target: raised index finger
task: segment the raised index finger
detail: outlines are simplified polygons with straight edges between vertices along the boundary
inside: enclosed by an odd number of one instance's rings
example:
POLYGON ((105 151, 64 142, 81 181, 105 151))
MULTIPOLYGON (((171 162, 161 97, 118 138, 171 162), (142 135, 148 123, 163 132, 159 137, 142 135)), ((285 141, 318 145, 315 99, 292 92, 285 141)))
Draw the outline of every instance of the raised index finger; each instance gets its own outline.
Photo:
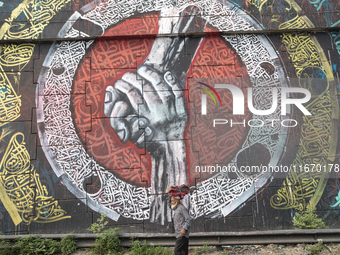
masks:
POLYGON ((167 83, 170 87, 171 86, 173 94, 175 95, 175 106, 178 116, 186 116, 186 102, 185 91, 182 87, 178 81, 178 80, 172 72, 168 71, 164 74, 164 79, 167 83))
POLYGON ((154 69, 150 67, 146 66, 141 66, 137 71, 139 75, 143 78, 149 82, 142 88, 144 88, 143 92, 154 92, 152 93, 145 93, 145 95, 148 94, 152 95, 149 99, 145 97, 146 100, 148 104, 151 103, 157 96, 164 103, 168 103, 174 96, 172 92, 172 88, 166 83, 161 75, 154 69))
MULTIPOLYGON (((157 70, 156 70, 151 67, 145 66, 140 66, 142 67, 138 68, 137 73, 143 78, 151 83, 155 91, 170 91, 172 90, 170 86, 164 82, 162 75, 159 74, 157 70)), ((152 89, 148 90, 147 89, 149 88, 144 88, 144 92, 150 91, 154 91, 152 89)))

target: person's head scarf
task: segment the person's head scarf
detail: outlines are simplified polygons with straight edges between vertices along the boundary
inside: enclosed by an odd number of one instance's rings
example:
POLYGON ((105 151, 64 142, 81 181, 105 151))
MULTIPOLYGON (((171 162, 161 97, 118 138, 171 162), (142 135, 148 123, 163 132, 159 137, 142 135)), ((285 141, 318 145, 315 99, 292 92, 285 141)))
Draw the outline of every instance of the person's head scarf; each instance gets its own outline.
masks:
POLYGON ((174 197, 178 199, 183 199, 185 195, 189 193, 189 188, 188 186, 183 184, 184 185, 178 186, 170 186, 168 189, 167 193, 168 193, 170 197, 174 197))

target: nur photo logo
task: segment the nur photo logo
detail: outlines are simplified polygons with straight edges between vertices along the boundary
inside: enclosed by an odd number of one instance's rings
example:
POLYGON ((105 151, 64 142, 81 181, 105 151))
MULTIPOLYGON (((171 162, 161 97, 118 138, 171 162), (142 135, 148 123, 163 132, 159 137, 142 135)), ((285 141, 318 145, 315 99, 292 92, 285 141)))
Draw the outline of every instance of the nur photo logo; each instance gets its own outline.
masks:
MULTIPOLYGON (((202 94, 201 97, 201 113, 202 115, 206 115, 207 113, 207 98, 206 94, 202 94)), ((219 100, 219 101, 222 107, 222 102, 220 97, 216 90, 211 86, 207 84, 201 82, 197 82, 200 84, 205 86, 211 90, 212 90, 219 100)), ((213 100, 216 106, 217 106, 216 100, 215 99, 211 92, 206 89, 199 87, 197 88, 207 93, 213 100)))
MULTIPOLYGON (((270 109, 255 109, 253 102, 253 88, 249 87, 247 90, 248 94, 247 99, 247 104, 249 109, 251 113, 262 116, 269 115, 275 112, 278 106, 279 98, 280 98, 281 111, 281 115, 286 115, 287 113, 286 109, 288 105, 294 105, 305 115, 311 115, 311 113, 302 105, 307 102, 311 99, 311 95, 310 91, 304 88, 290 87, 280 87, 281 93, 278 93, 279 89, 275 87, 271 88, 272 92, 272 104, 270 109), (291 93, 295 93, 304 94, 304 98, 291 98, 291 93)), ((222 101, 220 97, 215 88, 227 89, 231 92, 232 96, 233 106, 233 115, 244 115, 245 96, 242 90, 238 87, 234 85, 226 84, 215 84, 214 87, 202 82, 197 82, 200 84, 205 86, 211 90, 216 95, 220 102, 222 107, 222 101)), ((201 94, 201 114, 206 116, 207 112, 207 98, 206 94, 201 94)), ((199 87, 197 88, 207 93, 212 99, 216 105, 218 105, 212 93, 206 89, 199 87)))

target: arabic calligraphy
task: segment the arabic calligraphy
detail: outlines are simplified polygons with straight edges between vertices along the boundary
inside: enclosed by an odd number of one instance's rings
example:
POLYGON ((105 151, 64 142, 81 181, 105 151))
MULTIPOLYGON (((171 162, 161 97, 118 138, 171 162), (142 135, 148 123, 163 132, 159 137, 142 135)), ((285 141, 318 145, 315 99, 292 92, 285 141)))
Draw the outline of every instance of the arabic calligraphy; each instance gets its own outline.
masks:
MULTIPOLYGON (((37 39, 43 31, 44 28, 48 25, 50 20, 69 0, 58 1, 56 0, 41 1, 35 0, 31 0, 27 1, 24 1, 13 10, 10 17, 5 21, 0 29, 0 40, 33 39, 37 39), (21 22, 15 21, 15 20, 22 12, 25 13, 27 20, 21 22)), ((3 69, 6 67, 17 67, 20 72, 29 62, 32 56, 35 45, 31 43, 23 43, 19 44, 5 44, 0 47, 0 127, 20 117, 20 113, 21 101, 20 96, 17 96, 12 86, 3 69)))
POLYGON ((64 7, 66 3, 70 2, 70 0, 64 0, 60 1, 54 0, 47 0, 43 1, 35 0, 31 0, 27 1, 24 1, 15 8, 9 18, 5 20, 5 22, 0 30, 3 34, 0 34, 0 39, 34 39, 39 37, 43 30, 49 23, 51 19, 60 9, 64 7), (25 13, 26 18, 29 23, 25 21, 12 23, 22 12, 25 13))
MULTIPOLYGON (((45 223, 70 218, 66 213, 51 196, 49 196, 46 187, 42 185, 39 176, 35 171, 34 167, 30 165, 30 159, 24 143, 24 135, 21 133, 16 133, 11 139, 0 165, 0 198, 16 226, 22 221, 29 224, 32 221, 40 223, 45 223)), ((37 39, 51 19, 69 0, 58 1, 54 0, 41 1, 35 0, 21 2, 13 11, 10 17, 6 19, 0 30, 0 39, 8 40, 23 39, 37 39), (25 14, 27 20, 22 22, 14 21, 21 13, 25 14)), ((18 95, 3 69, 11 68, 18 70, 19 74, 30 61, 34 50, 35 44, 29 43, 23 43, 19 44, 5 44, 0 47, 0 127, 20 117, 21 95, 18 95)))
POLYGON ((66 213, 50 195, 49 197, 46 186, 42 185, 38 174, 34 168, 30 163, 30 157, 25 145, 24 134, 20 133, 16 133, 12 137, 5 152, 0 164, 0 185, 1 183, 0 192, 2 187, 6 190, 7 195, 12 204, 7 203, 1 199, 4 204, 11 209, 12 213, 10 214, 16 226, 22 221, 29 224, 32 221, 39 223, 47 223, 69 218, 71 217, 66 215, 66 213), (20 220, 15 216, 15 212, 19 213, 21 218, 20 220))
POLYGON ((18 96, 8 80, 8 79, 0 64, 0 127, 4 125, 10 121, 12 121, 16 119, 20 116, 20 112, 21 102, 20 96, 18 96))
MULTIPOLYGON (((329 84, 324 89, 322 93, 313 97, 313 101, 306 108, 311 112, 312 116, 304 116, 301 131, 300 148, 292 165, 317 164, 323 163, 328 156, 330 146, 331 124, 332 101, 331 98, 329 84)), ((324 74, 328 79, 331 76, 326 63, 322 61, 318 47, 311 35, 304 33, 296 33, 292 34, 282 34, 282 41, 288 52, 292 60, 297 76, 300 80, 307 77, 312 78, 319 73, 324 74)), ((271 207, 278 209, 288 209, 292 208, 305 209, 307 204, 307 199, 311 198, 318 193, 323 192, 323 190, 316 191, 322 174, 317 172, 311 173, 304 172, 296 173, 290 172, 275 196, 271 196, 271 207)), ((309 26, 308 21, 299 16, 280 25, 280 29, 295 28, 305 28, 309 26)), ((301 87, 304 83, 300 82, 301 87)))

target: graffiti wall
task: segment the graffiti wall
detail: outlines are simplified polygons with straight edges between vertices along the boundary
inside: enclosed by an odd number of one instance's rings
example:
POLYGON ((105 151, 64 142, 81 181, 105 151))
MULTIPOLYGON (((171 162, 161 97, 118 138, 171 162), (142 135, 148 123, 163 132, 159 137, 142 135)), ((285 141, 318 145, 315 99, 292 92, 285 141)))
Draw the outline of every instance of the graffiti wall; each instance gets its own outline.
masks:
POLYGON ((43 0, 17 1, 1 0, 0 8, 0 231, 7 234, 30 233, 86 233, 102 212, 108 216, 109 226, 119 226, 123 232, 172 232, 172 214, 166 192, 169 186, 187 184, 191 191, 183 201, 193 219, 192 232, 269 230, 293 228, 292 219, 296 211, 305 210, 308 204, 316 206, 318 214, 330 228, 339 228, 340 198, 339 86, 340 62, 340 3, 335 0, 318 1, 306 0, 242 0, 185 0, 181 1, 155 0, 106 0, 43 0))

